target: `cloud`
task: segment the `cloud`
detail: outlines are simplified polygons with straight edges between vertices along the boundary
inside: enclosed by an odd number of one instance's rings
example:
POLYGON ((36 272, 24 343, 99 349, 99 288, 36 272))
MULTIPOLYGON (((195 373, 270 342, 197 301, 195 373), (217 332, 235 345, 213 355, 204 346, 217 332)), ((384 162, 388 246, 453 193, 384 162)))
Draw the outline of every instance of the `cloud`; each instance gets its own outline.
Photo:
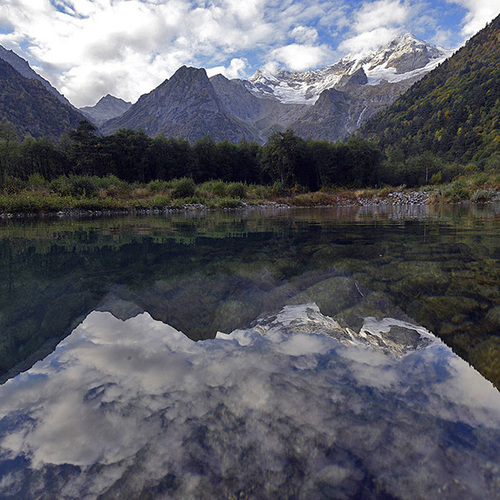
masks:
POLYGON ((237 1, 219 0, 206 5, 182 0, 159 0, 155 2, 143 2, 139 0, 101 0, 94 2, 87 0, 58 0, 54 2, 34 3, 27 0, 14 0, 3 14, 15 28, 11 33, 0 34, 0 43, 28 58, 34 66, 78 107, 98 100, 100 92, 114 92, 127 100, 135 100, 141 94, 154 88, 183 64, 210 66, 214 63, 230 63, 227 72, 239 75, 239 70, 229 62, 243 52, 256 47, 268 47, 285 34, 289 26, 280 26, 276 30, 276 12, 267 7, 264 0, 237 1), (112 88, 103 88, 111 84, 112 88))
POLYGON ((247 59, 233 58, 230 63, 229 67, 222 66, 218 66, 213 68, 209 68, 206 70, 209 77, 211 77, 217 74, 221 74, 230 79, 240 78, 244 76, 248 64, 247 59))
POLYGON ((361 53, 370 50, 372 50, 393 40, 401 32, 397 29, 380 27, 368 32, 359 34, 350 38, 344 42, 341 43, 340 47, 347 52, 354 53, 361 53))
POLYGON ((380 0, 370 3, 365 3, 361 9, 355 15, 354 30, 359 33, 369 32, 377 29, 391 27, 397 27, 401 26, 407 21, 411 11, 409 6, 398 0, 380 0))
POLYGON ((468 11, 464 19, 463 24, 462 33, 465 37, 469 37, 473 35, 478 31, 485 27, 486 24, 497 16, 500 12, 500 2, 497 0, 447 0, 447 3, 459 5, 468 11))
POLYGON ((314 43, 318 37, 318 33, 316 29, 311 27, 302 26, 298 26, 291 31, 290 36, 294 39, 299 43, 303 43, 310 44, 314 43))
POLYGON ((499 9, 492 0, 429 0, 425 3, 414 0, 378 0, 355 3, 344 0, 213 0, 206 2, 190 0, 10 0, 2 2, 0 16, 0 43, 28 60, 33 67, 78 106, 92 104, 109 92, 131 101, 154 88, 171 75, 182 65, 210 68, 231 77, 246 77, 259 67, 281 64, 292 70, 309 69, 334 62, 344 52, 372 49, 403 31, 411 31, 427 40, 457 43, 456 16, 462 16, 462 37, 473 33, 496 15, 499 9), (453 25, 443 24, 441 17, 453 18, 453 25))
POLYGON ((351 27, 351 36, 340 44, 340 49, 347 52, 361 52, 374 49, 383 44, 387 43, 403 31, 403 28, 411 17, 413 12, 413 7, 408 3, 403 2, 399 0, 378 0, 374 2, 366 2, 354 14, 354 21, 351 27))
POLYGON ((331 53, 330 49, 326 45, 316 46, 305 44, 295 44, 287 45, 271 51, 270 56, 271 60, 277 61, 285 64, 287 68, 293 71, 302 71, 316 67, 327 62, 331 53))

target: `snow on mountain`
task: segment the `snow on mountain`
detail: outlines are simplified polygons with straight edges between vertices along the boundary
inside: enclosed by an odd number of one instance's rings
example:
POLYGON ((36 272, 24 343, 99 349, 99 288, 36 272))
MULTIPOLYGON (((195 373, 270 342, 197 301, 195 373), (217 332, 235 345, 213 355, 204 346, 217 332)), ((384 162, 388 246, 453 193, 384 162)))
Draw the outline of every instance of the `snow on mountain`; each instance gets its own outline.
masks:
POLYGON ((436 67, 453 53, 452 51, 431 45, 418 39, 410 34, 406 34, 375 50, 359 54, 349 54, 336 63, 325 68, 312 71, 300 72, 292 72, 281 70, 274 74, 265 70, 259 70, 247 81, 247 88, 255 95, 259 97, 272 97, 283 103, 307 104, 312 105, 316 102, 320 94, 325 90, 341 86, 345 78, 357 72, 362 69, 366 76, 368 85, 377 85, 383 82, 395 83, 410 79, 417 80, 436 67))

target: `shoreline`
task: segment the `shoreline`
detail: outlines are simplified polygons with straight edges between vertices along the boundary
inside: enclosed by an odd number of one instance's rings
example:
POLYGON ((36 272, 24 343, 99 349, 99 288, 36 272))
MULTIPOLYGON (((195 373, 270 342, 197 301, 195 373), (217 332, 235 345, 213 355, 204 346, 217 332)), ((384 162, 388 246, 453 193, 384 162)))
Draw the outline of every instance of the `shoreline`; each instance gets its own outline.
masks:
POLYGON ((448 204, 500 202, 500 182, 492 178, 489 182, 460 178, 448 184, 440 184, 417 187, 396 186, 353 188, 333 186, 315 191, 306 191, 304 187, 297 185, 285 189, 279 184, 263 185, 215 180, 197 184, 190 178, 174 179, 170 181, 153 181, 147 184, 129 183, 111 176, 106 178, 85 177, 58 178, 50 183, 41 179, 22 185, 6 185, 0 195, 0 219, 43 217, 116 216, 145 214, 156 215, 174 213, 238 210, 337 207, 423 206, 438 204, 448 204))
MULTIPOLYGON (((264 209, 367 207, 405 207, 447 204, 472 204, 500 202, 500 183, 466 185, 462 182, 457 183, 426 186, 420 188, 392 187, 348 189, 335 187, 316 191, 305 191, 299 186, 287 189, 264 185, 248 185, 241 183, 226 183, 222 181, 211 181, 197 185, 190 179, 180 179, 167 183, 153 183, 142 185, 113 184, 104 189, 79 192, 57 191, 45 186, 36 186, 18 191, 0 193, 0 220, 19 218, 48 217, 52 218, 142 215, 156 215, 177 213, 264 209)), ((91 178, 89 182, 102 181, 91 178)))
POLYGON ((386 198, 374 199, 362 198, 355 201, 343 199, 338 203, 330 204, 309 204, 305 205, 270 200, 255 204, 242 202, 235 207, 213 207, 203 204, 188 203, 175 207, 151 208, 95 209, 91 210, 87 209, 70 208, 56 211, 47 210, 35 211, 0 212, 0 220, 37 219, 89 218, 108 217, 153 216, 157 216, 186 213, 200 213, 265 211, 303 209, 352 209, 357 208, 361 209, 378 208, 403 208, 414 209, 434 206, 469 205, 487 205, 500 203, 500 200, 478 201, 467 200, 455 201, 445 201, 428 199, 423 202, 411 201, 406 198, 384 199, 386 198))

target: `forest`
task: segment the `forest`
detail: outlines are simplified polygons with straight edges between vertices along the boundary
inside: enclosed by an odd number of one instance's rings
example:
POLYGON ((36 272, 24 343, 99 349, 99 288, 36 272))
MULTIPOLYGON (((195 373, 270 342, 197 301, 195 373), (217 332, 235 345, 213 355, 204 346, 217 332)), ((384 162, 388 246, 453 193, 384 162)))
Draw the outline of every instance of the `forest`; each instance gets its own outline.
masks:
POLYGON ((483 170, 500 170, 500 15, 470 40, 450 58, 439 67, 416 83, 391 106, 363 125, 360 134, 365 138, 375 140, 387 157, 389 163, 397 167, 406 159, 411 159, 424 154, 439 158, 441 162, 451 163, 472 164, 483 170))
POLYGON ((57 143, 48 138, 19 137, 11 122, 0 123, 0 215, 19 213, 52 213, 64 211, 129 211, 182 209, 189 205, 210 208, 234 208, 271 202, 299 206, 358 204, 359 198, 387 196, 393 190, 413 189, 425 186, 429 197, 438 202, 477 201, 498 201, 500 178, 498 168, 487 168, 470 163, 466 165, 450 162, 429 151, 397 159, 394 154, 387 156, 377 143, 355 136, 336 143, 300 138, 292 130, 274 132, 265 145, 244 141, 234 144, 227 141, 217 142, 207 136, 193 143, 183 139, 160 136, 152 138, 142 131, 122 129, 110 136, 101 136, 90 122, 83 121, 57 143))
POLYGON ((197 183, 216 179, 228 182, 242 182, 250 184, 268 184, 279 183, 284 187, 299 185, 313 192, 323 186, 338 185, 357 187, 378 184, 382 157, 377 147, 365 139, 353 138, 341 143, 307 140, 298 137, 290 130, 273 134, 265 146, 245 141, 235 144, 225 141, 216 143, 209 136, 190 144, 187 140, 160 136, 152 138, 141 131, 122 129, 110 136, 100 137, 91 122, 82 121, 77 128, 66 136, 57 144, 46 138, 35 139, 29 136, 20 141, 13 126, 8 123, 0 124, 0 158, 1 172, 0 183, 4 186, 18 180, 23 181, 36 174, 47 180, 70 175, 103 177, 111 174, 124 181, 146 183, 153 180, 168 180, 185 177, 191 178, 197 183))

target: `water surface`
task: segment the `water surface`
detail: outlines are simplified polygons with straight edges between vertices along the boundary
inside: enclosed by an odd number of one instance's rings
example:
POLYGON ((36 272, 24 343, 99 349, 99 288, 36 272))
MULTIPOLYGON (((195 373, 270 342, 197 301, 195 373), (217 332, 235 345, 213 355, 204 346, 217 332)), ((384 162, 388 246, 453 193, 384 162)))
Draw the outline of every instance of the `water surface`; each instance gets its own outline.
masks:
POLYGON ((13 498, 66 497, 254 497, 345 498, 354 496, 412 498, 495 498, 500 485, 500 394, 490 381, 499 385, 499 251, 500 231, 499 206, 480 207, 422 207, 376 210, 321 210, 177 215, 168 217, 46 221, 6 221, 0 228, 0 270, 5 278, 0 285, 1 368, 7 381, 0 388, 0 496, 13 498))

